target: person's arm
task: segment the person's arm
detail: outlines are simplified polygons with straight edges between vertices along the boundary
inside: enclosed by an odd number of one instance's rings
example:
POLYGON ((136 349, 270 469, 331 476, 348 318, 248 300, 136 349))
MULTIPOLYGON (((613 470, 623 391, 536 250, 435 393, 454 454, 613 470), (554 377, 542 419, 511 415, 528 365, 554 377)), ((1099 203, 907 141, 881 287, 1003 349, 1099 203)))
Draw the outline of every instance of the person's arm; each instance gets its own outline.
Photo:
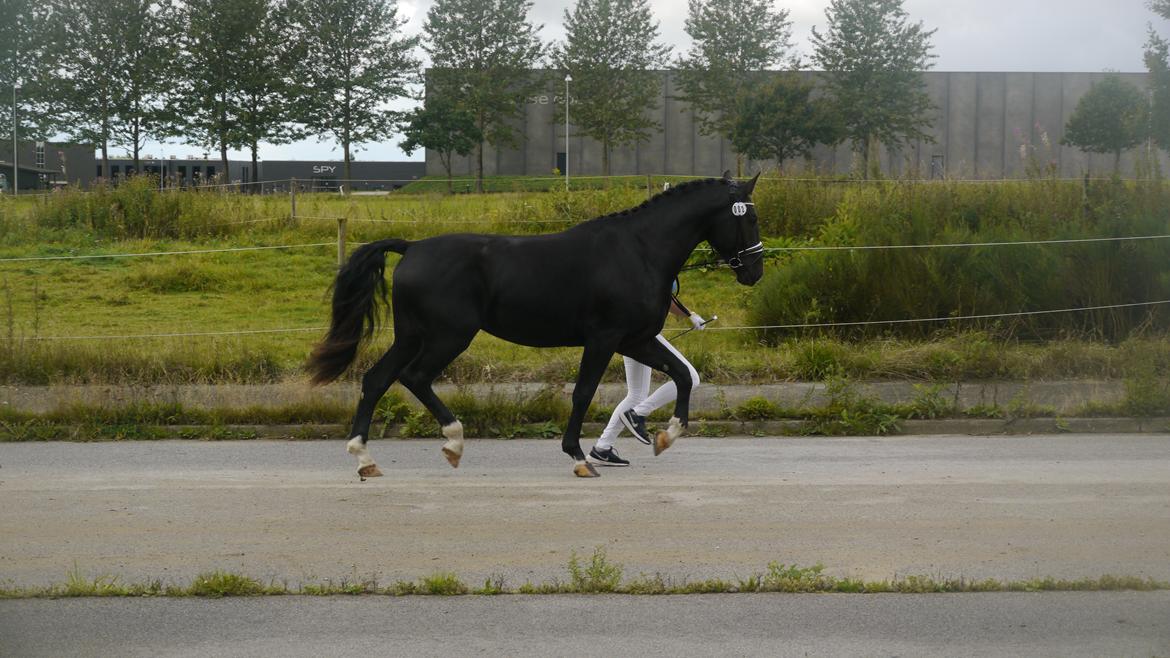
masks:
POLYGON ((688 317, 691 322, 693 328, 697 330, 701 330, 705 328, 706 322, 700 315, 687 309, 678 298, 672 295, 670 309, 670 313, 683 317, 688 317))

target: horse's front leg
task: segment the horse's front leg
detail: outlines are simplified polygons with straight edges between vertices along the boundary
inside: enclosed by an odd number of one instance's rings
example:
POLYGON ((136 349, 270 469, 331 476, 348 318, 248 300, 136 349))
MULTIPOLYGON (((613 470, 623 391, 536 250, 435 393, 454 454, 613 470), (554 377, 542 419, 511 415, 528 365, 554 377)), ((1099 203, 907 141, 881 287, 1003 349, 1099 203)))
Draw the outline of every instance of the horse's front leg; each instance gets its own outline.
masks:
POLYGON ((578 477, 598 477, 600 473, 586 460, 579 441, 583 420, 606 368, 614 353, 614 347, 595 344, 587 344, 584 349, 580 365, 578 378, 572 394, 572 409, 562 444, 562 450, 575 460, 573 471, 578 477))

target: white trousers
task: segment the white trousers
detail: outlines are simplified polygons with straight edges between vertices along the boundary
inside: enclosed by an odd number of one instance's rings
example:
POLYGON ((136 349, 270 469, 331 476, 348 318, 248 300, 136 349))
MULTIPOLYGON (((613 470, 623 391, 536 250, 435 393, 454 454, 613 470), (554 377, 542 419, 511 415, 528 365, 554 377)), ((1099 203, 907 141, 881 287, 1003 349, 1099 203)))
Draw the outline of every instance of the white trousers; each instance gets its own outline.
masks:
MULTIPOLYGON (((651 394, 649 392, 652 368, 628 357, 624 357, 627 388, 627 395, 616 407, 606 427, 594 446, 599 449, 606 449, 612 447, 614 441, 624 428, 620 418, 622 413, 631 408, 640 416, 645 416, 677 398, 677 388, 673 380, 669 379, 651 394)), ((685 365, 690 373, 692 384, 692 395, 699 385, 699 377, 697 372, 687 359, 666 340, 660 333, 655 338, 685 365)))

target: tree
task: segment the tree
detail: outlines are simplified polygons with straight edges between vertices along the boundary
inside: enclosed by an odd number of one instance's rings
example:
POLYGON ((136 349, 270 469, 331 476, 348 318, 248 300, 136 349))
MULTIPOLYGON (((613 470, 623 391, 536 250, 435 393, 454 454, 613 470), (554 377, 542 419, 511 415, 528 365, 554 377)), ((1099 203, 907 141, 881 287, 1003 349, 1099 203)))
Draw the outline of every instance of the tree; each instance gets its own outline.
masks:
POLYGON ((840 140, 840 119, 828 102, 814 97, 813 85, 790 73, 778 76, 766 83, 741 95, 735 111, 730 138, 735 151, 753 159, 774 159, 781 169, 785 160, 795 157, 807 157, 817 144, 833 144, 840 140))
MULTIPOLYGON (((701 134, 729 137, 737 120, 737 99, 761 81, 760 72, 778 67, 786 62, 795 69, 799 67, 798 57, 790 56, 791 23, 788 10, 776 9, 770 0, 689 0, 689 11, 684 28, 693 41, 686 56, 679 59, 677 76, 683 97, 696 110, 701 134)), ((742 158, 737 157, 737 172, 742 176, 742 158)))
POLYGON ((15 99, 17 106, 17 135, 26 138, 52 133, 53 113, 46 108, 49 67, 45 64, 52 59, 47 54, 45 45, 52 42, 49 20, 52 14, 51 6, 30 0, 0 0, 0 91, 10 102, 0 103, 0 107, 7 106, 8 124, 11 128, 12 92, 19 82, 20 90, 15 99))
POLYGON ((475 122, 475 117, 467 110, 448 98, 439 96, 428 98, 424 107, 414 110, 402 131, 405 139, 399 145, 408 156, 419 148, 436 151, 447 175, 449 193, 453 191, 452 178, 453 155, 468 156, 483 139, 475 122))
POLYGON ((300 1, 293 7, 297 34, 304 41, 305 51, 298 77, 302 84, 297 119, 309 133, 335 140, 342 147, 345 180, 352 180, 351 163, 355 146, 388 138, 401 120, 401 113, 388 108, 387 103, 410 95, 410 86, 418 82, 420 64, 412 53, 418 42, 418 37, 406 37, 400 32, 407 19, 398 16, 396 3, 385 0, 314 0, 310 2, 300 1))
POLYGON ((139 169, 140 153, 147 139, 161 136, 165 119, 163 96, 171 81, 174 70, 170 60, 173 39, 174 7, 169 0, 117 0, 126 22, 122 33, 126 40, 118 47, 123 59, 117 64, 124 90, 116 106, 118 119, 113 125, 114 140, 130 150, 136 173, 139 169))
POLYGON ((164 123, 163 96, 172 79, 170 59, 174 9, 168 0, 111 0, 100 2, 85 0, 56 0, 51 23, 54 36, 49 52, 53 61, 52 76, 45 88, 63 129, 75 139, 94 142, 102 151, 103 176, 109 176, 108 151, 111 146, 125 148, 133 159, 135 172, 139 170, 140 152, 147 139, 162 136, 164 123))
MULTIPOLYGON (((1147 41, 1145 45, 1144 60, 1149 72, 1149 87, 1152 98, 1149 126, 1149 137, 1161 149, 1170 151, 1170 43, 1156 32, 1153 25, 1149 25, 1147 41)), ((1170 0, 1154 0, 1150 5, 1151 9, 1164 18, 1170 19, 1170 0)))
POLYGON ((101 155, 101 177, 110 178, 109 156, 118 99, 124 89, 119 71, 105 63, 99 55, 107 47, 117 48, 117 40, 111 40, 109 35, 116 35, 123 22, 118 15, 116 3, 94 3, 81 0, 61 0, 55 4, 51 56, 57 64, 55 74, 49 81, 49 93, 55 114, 61 118, 63 131, 76 141, 93 143, 99 148, 101 155))
MULTIPOLYGON (((648 140, 651 130, 660 130, 660 123, 646 116, 646 110, 655 107, 658 96, 658 76, 652 71, 666 65, 671 47, 657 43, 658 25, 653 19, 647 0, 578 0, 571 14, 567 8, 564 13, 566 40, 555 47, 552 57, 555 66, 571 76, 576 91, 572 105, 572 119, 581 132, 602 144, 602 174, 610 175, 610 153, 614 147, 648 140)), ((562 122, 569 99, 564 99, 556 115, 562 122)))
MULTIPOLYGON (((260 142, 275 144, 289 143, 303 137, 303 132, 292 121, 294 114, 294 103, 299 96, 299 85, 294 79, 295 64, 304 57, 304 46, 294 35, 290 21, 288 5, 261 0, 256 8, 256 17, 245 37, 245 46, 250 55, 239 65, 237 80, 236 120, 231 141, 250 150, 252 184, 259 181, 258 151, 260 142)), ((254 193, 260 192, 258 186, 253 185, 248 188, 254 193)))
POLYGON ((1149 34, 1144 55, 1144 59, 1149 73, 1149 86, 1151 97, 1149 121, 1149 137, 1161 149, 1170 151, 1170 44, 1151 29, 1149 34))
POLYGON ((256 30, 267 5, 265 0, 186 0, 181 19, 180 81, 173 89, 171 124, 173 133, 186 139, 188 143, 214 149, 219 152, 223 177, 228 175, 228 150, 242 145, 238 128, 240 92, 240 68, 254 53, 249 52, 247 46, 251 34, 256 30))
POLYGON ((880 143, 898 148, 916 139, 932 139, 924 130, 930 123, 927 113, 932 107, 920 72, 929 68, 932 58, 930 39, 935 31, 925 29, 922 23, 911 24, 902 6, 904 0, 832 0, 826 10, 827 30, 823 33, 813 27, 811 39, 814 47, 813 62, 825 71, 824 80, 828 92, 844 120, 845 133, 861 156, 864 176, 869 177, 870 152, 880 143))
POLYGON ((1114 154, 1114 175, 1120 174, 1120 159, 1123 151, 1141 144, 1147 136, 1148 104, 1144 93, 1139 88, 1115 75, 1111 75, 1093 84, 1090 90, 1080 99, 1066 127, 1062 143, 1075 146, 1089 152, 1114 154))
POLYGON ((483 192, 483 156, 485 143, 495 146, 516 144, 516 135, 511 121, 522 113, 524 99, 543 86, 544 82, 531 71, 538 64, 543 46, 536 34, 541 27, 530 24, 527 15, 533 4, 528 0, 436 0, 428 12, 424 28, 424 47, 431 57, 433 67, 428 73, 427 92, 452 98, 473 115, 481 139, 476 146, 476 190, 483 192))

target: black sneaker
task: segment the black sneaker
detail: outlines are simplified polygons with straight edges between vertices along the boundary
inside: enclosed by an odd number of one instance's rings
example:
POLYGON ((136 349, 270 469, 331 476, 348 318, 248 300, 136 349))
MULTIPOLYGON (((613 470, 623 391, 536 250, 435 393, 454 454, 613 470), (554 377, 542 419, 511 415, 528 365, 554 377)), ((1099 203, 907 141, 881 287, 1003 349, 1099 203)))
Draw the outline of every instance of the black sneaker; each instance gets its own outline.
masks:
POLYGON ((645 445, 651 445, 651 440, 645 426, 645 417, 638 415, 631 409, 622 413, 620 417, 623 424, 639 442, 645 445))
POLYGON ((629 466, 629 461, 621 458, 613 447, 601 450, 594 447, 587 457, 587 461, 593 464, 605 466, 629 466))

